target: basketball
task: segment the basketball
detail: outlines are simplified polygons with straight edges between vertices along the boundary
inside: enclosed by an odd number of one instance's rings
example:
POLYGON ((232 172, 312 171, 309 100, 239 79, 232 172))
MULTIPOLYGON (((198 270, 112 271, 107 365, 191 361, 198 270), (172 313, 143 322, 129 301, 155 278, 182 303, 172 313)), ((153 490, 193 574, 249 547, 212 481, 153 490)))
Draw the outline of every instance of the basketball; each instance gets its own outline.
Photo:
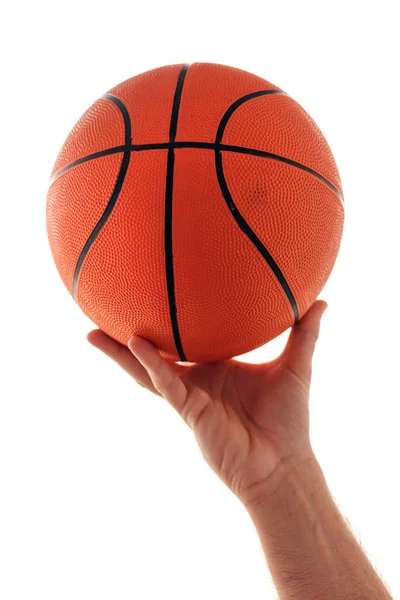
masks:
POLYGON ((261 77, 229 66, 207 63, 170 65, 150 70, 122 82, 92 104, 70 132, 55 162, 47 194, 46 221, 50 249, 61 279, 83 312, 108 335, 125 345, 133 334, 146 338, 158 348, 163 357, 179 361, 204 362, 221 360, 240 355, 265 344, 295 324, 313 304, 331 274, 340 246, 344 221, 344 202, 340 177, 332 152, 316 123, 290 95, 261 77))

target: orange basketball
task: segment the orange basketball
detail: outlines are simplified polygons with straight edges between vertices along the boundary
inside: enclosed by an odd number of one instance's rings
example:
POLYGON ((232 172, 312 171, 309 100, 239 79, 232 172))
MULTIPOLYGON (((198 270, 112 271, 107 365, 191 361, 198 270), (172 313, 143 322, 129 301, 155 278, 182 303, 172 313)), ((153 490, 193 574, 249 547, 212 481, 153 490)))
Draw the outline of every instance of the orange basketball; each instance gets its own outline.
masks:
POLYGON ((214 361, 242 354, 268 342, 294 324, 314 302, 329 277, 338 254, 344 222, 344 206, 340 176, 328 144, 314 121, 294 99, 268 81, 245 71, 217 64, 198 63, 161 67, 130 78, 109 91, 86 111, 69 135, 56 160, 47 197, 47 229, 52 254, 62 280, 84 313, 109 335, 125 345, 132 334, 143 336, 157 346, 164 357, 191 362, 214 361))

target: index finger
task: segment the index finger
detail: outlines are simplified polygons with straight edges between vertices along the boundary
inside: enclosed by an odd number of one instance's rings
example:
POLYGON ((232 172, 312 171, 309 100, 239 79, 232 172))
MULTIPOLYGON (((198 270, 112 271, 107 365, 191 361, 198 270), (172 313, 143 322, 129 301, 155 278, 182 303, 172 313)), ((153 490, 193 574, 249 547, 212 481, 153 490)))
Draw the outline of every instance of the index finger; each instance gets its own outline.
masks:
POLYGON ((188 391, 185 385, 179 376, 179 373, 186 370, 185 366, 175 364, 175 369, 167 360, 163 359, 153 344, 144 339, 134 335, 128 342, 128 346, 138 359, 143 367, 147 372, 155 388, 177 411, 181 415, 188 395, 188 391))

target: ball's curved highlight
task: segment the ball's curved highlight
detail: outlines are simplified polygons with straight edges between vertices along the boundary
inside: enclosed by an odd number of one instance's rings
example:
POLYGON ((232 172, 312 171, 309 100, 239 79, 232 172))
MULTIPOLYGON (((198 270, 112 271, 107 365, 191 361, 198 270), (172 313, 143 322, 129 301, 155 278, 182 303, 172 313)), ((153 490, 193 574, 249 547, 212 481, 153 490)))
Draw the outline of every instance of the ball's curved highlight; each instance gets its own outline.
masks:
POLYGON ((47 230, 52 254, 62 280, 85 314, 107 334, 126 345, 132 333, 154 342, 164 357, 190 362, 213 361, 239 355, 268 342, 294 324, 314 302, 329 277, 339 250, 344 220, 344 204, 339 173, 328 144, 314 121, 294 99, 268 81, 242 70, 218 64, 198 63, 165 66, 137 75, 114 87, 86 111, 69 135, 56 160, 47 197, 47 230))

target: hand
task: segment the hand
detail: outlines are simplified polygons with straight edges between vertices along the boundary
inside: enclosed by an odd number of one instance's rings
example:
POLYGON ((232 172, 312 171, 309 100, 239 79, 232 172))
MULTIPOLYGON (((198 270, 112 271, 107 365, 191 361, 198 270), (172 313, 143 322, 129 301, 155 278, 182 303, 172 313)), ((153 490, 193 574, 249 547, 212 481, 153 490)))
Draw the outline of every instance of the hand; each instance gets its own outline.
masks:
POLYGON ((276 482, 299 463, 313 457, 309 435, 309 393, 312 370, 312 357, 319 332, 320 320, 327 304, 317 300, 299 322, 293 327, 284 350, 278 358, 263 364, 247 364, 231 359, 218 362, 183 365, 162 358, 156 348, 145 339, 134 336, 128 342, 129 349, 98 330, 90 331, 88 341, 114 360, 142 386, 167 399, 193 431, 206 461, 232 491, 246 506, 256 503, 271 491, 272 481, 276 482))

